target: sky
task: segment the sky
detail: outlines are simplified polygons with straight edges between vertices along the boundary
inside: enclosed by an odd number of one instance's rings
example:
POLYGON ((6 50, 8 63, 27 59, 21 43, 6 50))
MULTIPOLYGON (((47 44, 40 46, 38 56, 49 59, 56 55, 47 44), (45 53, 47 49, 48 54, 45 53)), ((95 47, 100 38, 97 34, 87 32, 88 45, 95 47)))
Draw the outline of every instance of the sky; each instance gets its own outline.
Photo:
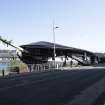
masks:
MULTIPOLYGON (((84 49, 95 52, 105 52, 105 0, 0 0, 0 35, 4 38, 5 38, 9 40, 13 40, 13 44, 17 46, 23 45, 24 44, 28 44, 33 42, 42 41, 46 41, 53 42, 53 20, 56 27, 57 25, 59 28, 55 30, 55 35, 56 43, 57 43, 73 47, 84 49)), ((10 47, 7 48, 6 46, 1 43, 0 44, 0 49, 4 49, 5 48, 10 49, 10 47)))

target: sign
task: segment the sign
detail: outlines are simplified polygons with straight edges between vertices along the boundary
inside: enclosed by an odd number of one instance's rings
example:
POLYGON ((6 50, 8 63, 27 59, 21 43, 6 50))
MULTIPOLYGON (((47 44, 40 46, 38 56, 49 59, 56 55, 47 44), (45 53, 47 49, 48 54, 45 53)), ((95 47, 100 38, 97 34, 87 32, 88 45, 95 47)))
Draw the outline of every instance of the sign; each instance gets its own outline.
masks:
POLYGON ((8 66, 5 62, 5 64, 1 63, 0 64, 0 70, 6 69, 8 66))

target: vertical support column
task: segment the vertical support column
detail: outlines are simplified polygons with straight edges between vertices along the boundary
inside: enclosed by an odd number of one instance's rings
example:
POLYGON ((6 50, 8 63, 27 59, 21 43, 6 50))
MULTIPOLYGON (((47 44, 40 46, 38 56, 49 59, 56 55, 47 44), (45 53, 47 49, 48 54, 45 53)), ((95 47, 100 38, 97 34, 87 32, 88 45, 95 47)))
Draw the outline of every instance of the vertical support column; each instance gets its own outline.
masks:
POLYGON ((72 59, 73 61, 72 57, 72 53, 70 56, 71 60, 70 63, 70 67, 72 67, 73 63, 72 59))
POLYGON ((91 56, 90 58, 91 60, 91 64, 95 64, 95 56, 91 56))
POLYGON ((34 71, 34 64, 32 64, 31 67, 32 71, 34 71))
POLYGON ((31 64, 28 64, 28 67, 30 73, 31 71, 31 64))
POLYGON ((87 64, 88 64, 87 54, 88 53, 84 52, 83 59, 84 63, 87 64))
POLYGON ((99 57, 97 55, 97 63, 101 62, 100 61, 99 57))
POLYGON ((65 55, 65 59, 63 63, 63 66, 66 66, 66 57, 65 55))
POLYGON ((84 60, 87 61, 87 54, 88 53, 84 52, 84 60))

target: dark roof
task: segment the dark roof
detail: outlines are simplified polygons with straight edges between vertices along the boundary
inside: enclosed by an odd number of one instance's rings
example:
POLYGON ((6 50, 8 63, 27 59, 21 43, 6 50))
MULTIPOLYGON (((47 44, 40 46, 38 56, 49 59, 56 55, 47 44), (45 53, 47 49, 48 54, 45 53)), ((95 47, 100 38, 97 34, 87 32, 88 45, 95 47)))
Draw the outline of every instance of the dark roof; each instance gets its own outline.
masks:
MULTIPOLYGON (((41 48, 39 49, 45 48, 43 49, 48 48, 49 48, 53 49, 54 47, 54 43, 44 41, 40 41, 38 42, 32 43, 25 45, 19 46, 25 49, 32 48, 41 48)), ((56 49, 69 50, 80 52, 86 52, 92 54, 94 53, 86 50, 76 48, 63 45, 57 44, 55 44, 56 49)))
MULTIPOLYGON (((25 45, 19 46, 24 48, 25 47, 29 48, 27 47, 32 48, 53 48, 54 47, 54 43, 42 41, 38 41, 40 42, 37 42, 25 45)), ((74 48, 70 47, 58 44, 55 44, 56 48, 57 48, 61 49, 59 48, 64 49, 72 49, 74 48)))

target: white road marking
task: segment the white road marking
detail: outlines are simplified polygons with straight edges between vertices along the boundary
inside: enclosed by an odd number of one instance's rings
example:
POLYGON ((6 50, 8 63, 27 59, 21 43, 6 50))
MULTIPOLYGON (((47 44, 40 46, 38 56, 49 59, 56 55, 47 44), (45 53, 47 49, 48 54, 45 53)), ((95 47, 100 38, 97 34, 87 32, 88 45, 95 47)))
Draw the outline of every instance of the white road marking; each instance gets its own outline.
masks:
POLYGON ((105 78, 103 79, 102 79, 97 82, 83 91, 82 91, 80 95, 78 95, 73 99, 75 100, 73 100, 67 104, 65 105, 91 105, 93 101, 94 102, 98 97, 98 96, 102 94, 105 90, 105 78))

